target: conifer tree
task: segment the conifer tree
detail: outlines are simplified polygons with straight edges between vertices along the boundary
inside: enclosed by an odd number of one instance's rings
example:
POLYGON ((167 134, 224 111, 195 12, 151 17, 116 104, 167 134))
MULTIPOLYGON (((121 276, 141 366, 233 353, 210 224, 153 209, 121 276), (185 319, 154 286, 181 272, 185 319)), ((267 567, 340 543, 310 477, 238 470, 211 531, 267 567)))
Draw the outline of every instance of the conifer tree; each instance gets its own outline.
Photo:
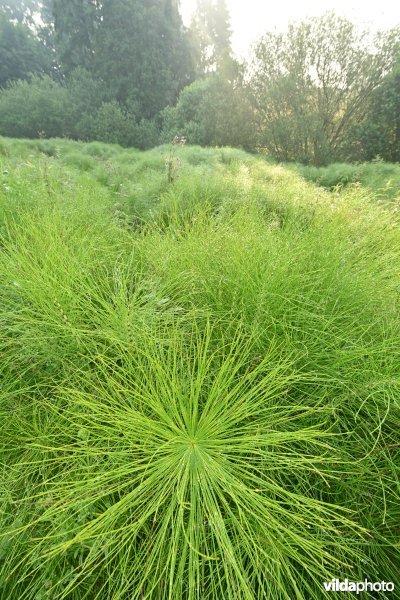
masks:
POLYGON ((225 0, 198 0, 196 10, 193 16, 191 27, 192 37, 192 41, 194 48, 198 72, 201 74, 209 73, 215 71, 222 72, 227 69, 232 61, 232 53, 231 38, 232 32, 230 28, 230 17, 225 0))

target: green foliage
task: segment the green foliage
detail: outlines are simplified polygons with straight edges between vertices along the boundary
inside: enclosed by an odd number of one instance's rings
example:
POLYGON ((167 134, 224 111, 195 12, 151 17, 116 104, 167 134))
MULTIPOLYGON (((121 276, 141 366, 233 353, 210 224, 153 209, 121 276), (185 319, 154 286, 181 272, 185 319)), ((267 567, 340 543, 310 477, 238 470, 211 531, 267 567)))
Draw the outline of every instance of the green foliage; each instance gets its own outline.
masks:
POLYGON ((4 88, 10 82, 20 79, 28 79, 33 73, 40 74, 49 73, 51 69, 51 57, 49 53, 42 43, 36 38, 32 34, 27 27, 21 24, 10 23, 0 14, 0 88, 4 88))
POLYGON ((349 144, 348 153, 353 157, 360 160, 370 160, 378 156, 387 161, 396 162, 400 161, 400 68, 398 65, 384 80, 380 87, 376 90, 371 99, 367 116, 362 123, 352 129, 349 133, 349 144))
POLYGON ((104 2, 75 0, 66 4, 60 0, 50 0, 49 7, 55 33, 55 44, 59 58, 65 73, 69 73, 77 67, 87 68, 97 80, 101 80, 104 88, 111 95, 107 100, 115 100, 127 108, 133 101, 136 105, 135 118, 152 118, 166 105, 174 102, 183 86, 192 80, 192 68, 189 47, 176 2, 172 0, 108 0, 104 2))
POLYGON ((400 33, 399 28, 372 36, 358 30, 349 22, 331 13, 290 26, 286 34, 267 33, 256 46, 252 62, 243 65, 232 56, 230 20, 225 0, 199 0, 190 30, 184 28, 176 0, 22 0, 0 1, 0 89, 0 134, 25 137, 54 136, 90 141, 96 140, 144 149, 156 146, 160 141, 169 142, 177 135, 184 136, 193 144, 256 148, 276 159, 320 166, 336 161, 364 161, 379 156, 391 161, 399 160, 399 87, 398 64, 400 33), (21 85, 20 80, 28 80, 31 85, 21 85))
POLYGON ((35 17, 40 13, 41 7, 41 0, 0 0, 0 19, 2 15, 7 21, 22 24, 34 29, 35 27, 35 17))
POLYGON ((93 139, 109 143, 117 143, 123 146, 132 146, 143 149, 157 145, 159 133, 156 124, 152 121, 148 120, 136 121, 133 115, 128 113, 120 104, 115 101, 110 101, 102 104, 94 114, 87 114, 82 117, 76 130, 75 137, 80 138, 93 139))
POLYGON ((124 103, 134 99, 141 117, 152 118, 165 106, 174 102, 183 86, 191 81, 192 71, 189 49, 176 3, 171 0, 166 1, 154 0, 131 0, 127 2, 119 1, 103 3, 103 21, 97 32, 97 49, 94 66, 97 76, 101 77, 108 87, 114 90, 117 100, 124 103))
POLYGON ((92 131, 87 137, 105 142, 126 144, 131 140, 135 124, 134 120, 128 115, 116 101, 112 101, 107 103, 103 103, 98 110, 93 116, 91 120, 92 131))
POLYGON ((46 76, 42 78, 33 77, 31 82, 21 81, 13 83, 0 94, 0 133, 7 136, 36 138, 41 136, 48 137, 55 137, 69 134, 68 126, 70 111, 70 106, 68 102, 68 96, 64 87, 56 83, 50 77, 46 76))
MULTIPOLYGON (((4 60, 0 68, 0 88, 7 82, 27 78, 33 73, 53 72, 57 81, 63 81, 70 97, 64 127, 56 134, 91 139, 117 140, 123 143, 136 143, 141 147, 147 147, 157 141, 158 135, 155 124, 158 113, 167 105, 175 102, 181 89, 193 79, 193 68, 187 33, 183 27, 177 4, 174 0, 135 0, 106 2, 74 0, 66 4, 58 0, 46 0, 42 3, 21 1, 13 4, 5 3, 0 23, 0 48, 4 46, 4 60), (104 112, 107 122, 103 129, 90 119, 97 111, 104 112), (22 24, 15 25, 14 20, 22 22, 33 19, 32 32, 22 24), (116 124, 117 134, 110 132, 111 120, 116 124), (41 9, 41 25, 36 17, 41 9), (127 130, 122 133, 125 118, 127 130)), ((18 119, 17 108, 14 124, 8 114, 6 134, 17 135, 26 128, 18 119)), ((36 92, 37 84, 35 80, 32 95, 36 92)))
POLYGON ((92 55, 94 51, 94 37, 96 29, 100 22, 101 16, 99 11, 100 7, 98 0, 70 0, 66 3, 61 0, 44 0, 45 14, 49 22, 48 24, 54 32, 53 36, 58 58, 66 74, 77 68, 91 69, 92 65, 92 55))
POLYGON ((164 121, 162 137, 164 141, 170 141, 177 135, 185 136, 190 144, 251 147, 254 136, 253 114, 242 87, 234 85, 221 76, 211 75, 205 79, 197 81, 183 90, 179 97, 176 107, 165 109, 163 115, 164 121))
POLYGON ((34 77, 30 83, 22 81, 13 83, 0 96, 0 133, 9 136, 32 138, 40 137, 69 137, 74 139, 95 140, 142 148, 156 145, 158 141, 158 129, 155 121, 137 120, 115 101, 102 101, 104 94, 100 85, 85 70, 77 70, 63 86, 48 77, 34 77))
POLYGON ((225 0, 197 0, 196 9, 192 18, 190 31, 195 60, 198 73, 201 75, 215 71, 226 74, 227 71, 233 64, 231 41, 230 17, 225 0))
POLYGON ((250 84, 259 121, 260 135, 259 143, 280 160, 295 160, 322 165, 339 156, 348 132, 352 126, 362 121, 368 110, 368 104, 374 92, 382 82, 386 74, 394 64, 396 44, 399 38, 399 30, 376 36, 374 40, 365 34, 358 32, 352 23, 330 13, 321 17, 309 19, 297 25, 291 24, 285 34, 267 33, 255 49, 255 56, 250 84))
MULTIPOLYGON (((80 67, 72 71, 65 83, 67 89, 70 96, 71 109, 75 114, 75 122, 80 119, 81 114, 95 111, 100 107, 103 102, 111 101, 112 95, 109 91, 105 89, 101 81, 97 79, 86 69, 80 67)), ((79 130, 79 124, 76 129, 79 130)))

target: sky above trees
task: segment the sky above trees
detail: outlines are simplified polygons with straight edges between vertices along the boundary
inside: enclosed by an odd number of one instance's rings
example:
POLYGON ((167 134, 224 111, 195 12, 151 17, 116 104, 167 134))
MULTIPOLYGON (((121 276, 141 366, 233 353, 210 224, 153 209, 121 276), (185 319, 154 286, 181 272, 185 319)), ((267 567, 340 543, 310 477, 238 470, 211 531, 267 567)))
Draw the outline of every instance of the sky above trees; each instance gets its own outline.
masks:
MULTIPOLYGON (((382 0, 378 2, 370 0, 301 0, 287 0, 283 2, 266 2, 266 0, 227 0, 227 5, 231 15, 231 24, 233 32, 232 41, 233 48, 236 54, 244 56, 248 53, 250 46, 267 30, 284 30, 290 20, 301 20, 307 17, 321 15, 326 12, 332 10, 356 23, 369 28, 384 29, 390 28, 400 24, 400 4, 391 0, 382 0)), ((191 17, 196 5, 196 0, 181 0, 181 12, 185 24, 189 24, 191 17)))

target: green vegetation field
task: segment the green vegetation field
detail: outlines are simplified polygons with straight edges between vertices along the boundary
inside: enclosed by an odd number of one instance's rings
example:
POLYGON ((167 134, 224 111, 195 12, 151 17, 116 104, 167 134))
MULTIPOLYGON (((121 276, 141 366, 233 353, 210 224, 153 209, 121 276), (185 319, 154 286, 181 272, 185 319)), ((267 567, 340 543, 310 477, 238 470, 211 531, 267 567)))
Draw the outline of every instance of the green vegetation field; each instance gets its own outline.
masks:
POLYGON ((373 195, 373 200, 379 202, 391 201, 394 209, 400 201, 400 167, 399 163, 388 163, 379 159, 374 161, 354 164, 344 163, 334 163, 324 167, 307 166, 299 164, 290 165, 307 180, 328 189, 340 188, 348 186, 362 186, 365 190, 369 190, 373 195))
POLYGON ((312 600, 342 598, 344 593, 325 593, 323 582, 333 578, 395 582, 394 600, 400 592, 400 312, 400 264, 399 165, 370 164, 371 178, 340 188, 321 184, 321 173, 300 173, 237 150, 166 146, 145 153, 104 144, 54 140, 22 141, 2 139, 0 143, 0 598, 6 600, 312 600), (392 172, 389 184, 377 172, 386 168, 392 172))

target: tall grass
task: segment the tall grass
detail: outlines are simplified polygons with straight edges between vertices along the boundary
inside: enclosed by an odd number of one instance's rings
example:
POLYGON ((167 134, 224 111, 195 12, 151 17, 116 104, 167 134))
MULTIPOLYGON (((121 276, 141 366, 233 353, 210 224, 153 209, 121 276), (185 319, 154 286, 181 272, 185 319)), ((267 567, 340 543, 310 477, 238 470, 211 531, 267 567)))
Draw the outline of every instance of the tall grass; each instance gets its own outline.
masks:
POLYGON ((323 187, 330 189, 351 185, 361 185, 372 192, 374 201, 387 201, 398 202, 400 198, 400 167, 398 164, 386 163, 380 160, 376 160, 366 163, 355 164, 339 163, 335 163, 325 167, 318 167, 299 165, 294 167, 306 180, 314 182, 323 187))
POLYGON ((176 180, 168 185, 164 148, 142 154, 61 141, 58 158, 34 154, 20 158, 8 139, 11 151, 1 158, 8 189, 2 189, 0 273, 1 356, 0 421, 0 597, 21 600, 67 599, 312 600, 341 595, 324 592, 323 583, 331 578, 396 582, 399 560, 399 385, 399 214, 370 202, 370 197, 355 188, 342 195, 320 190, 291 172, 232 150, 180 149, 176 180), (78 166, 81 158, 100 162, 88 171, 78 166), (109 179, 98 177, 107 164, 109 179))

